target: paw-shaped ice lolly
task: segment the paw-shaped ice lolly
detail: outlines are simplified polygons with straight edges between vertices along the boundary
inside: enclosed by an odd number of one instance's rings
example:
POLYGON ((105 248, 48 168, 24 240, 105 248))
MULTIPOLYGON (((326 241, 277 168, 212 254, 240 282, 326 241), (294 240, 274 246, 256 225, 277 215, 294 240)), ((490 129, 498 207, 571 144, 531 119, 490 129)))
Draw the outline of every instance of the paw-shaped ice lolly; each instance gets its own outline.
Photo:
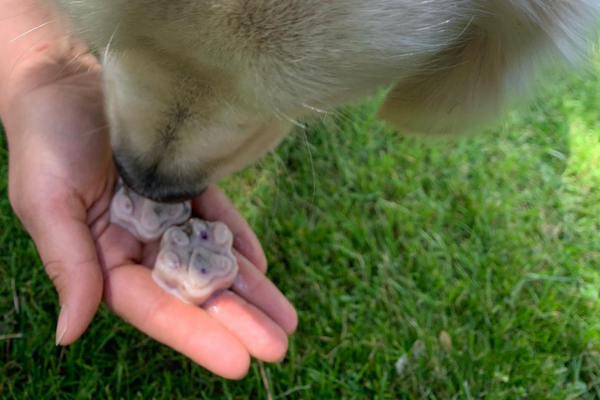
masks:
POLYGON ((191 217, 191 201, 179 203, 158 203, 141 196, 119 183, 111 204, 111 222, 118 224, 126 228, 139 239, 144 242, 150 242, 159 239, 166 230, 171 226, 183 223, 191 217))
POLYGON ((232 252, 233 236, 228 227, 223 222, 208 222, 197 219, 191 219, 185 225, 172 227, 166 231, 161 242, 161 249, 158 255, 152 274, 153 278, 160 286, 187 302, 198 305, 202 304, 216 291, 229 288, 233 283, 238 272, 237 260, 232 252))

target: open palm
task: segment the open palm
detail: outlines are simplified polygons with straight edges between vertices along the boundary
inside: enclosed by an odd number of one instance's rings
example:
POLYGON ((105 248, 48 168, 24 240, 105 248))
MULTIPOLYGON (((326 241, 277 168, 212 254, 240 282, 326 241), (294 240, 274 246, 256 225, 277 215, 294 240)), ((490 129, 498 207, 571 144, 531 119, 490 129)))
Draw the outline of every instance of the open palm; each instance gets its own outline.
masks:
POLYGON ((207 369, 228 378, 239 378, 246 374, 251 356, 267 361, 278 361, 287 351, 287 336, 295 330, 297 318, 293 307, 265 276, 266 262, 261 246, 248 225, 218 188, 210 187, 205 194, 193 200, 194 213, 204 219, 224 221, 233 231, 240 273, 233 288, 215 297, 201 308, 187 305, 162 290, 155 284, 147 267, 157 252, 157 244, 143 245, 124 229, 109 223, 109 210, 116 174, 112 161, 107 126, 104 118, 100 68, 91 57, 83 57, 75 63, 49 62, 29 72, 16 99, 10 107, 10 117, 4 120, 9 139, 9 190, 12 206, 35 242, 47 272, 58 290, 62 308, 57 329, 57 343, 65 345, 74 342, 88 326, 102 298, 121 317, 150 336, 184 354, 207 369))

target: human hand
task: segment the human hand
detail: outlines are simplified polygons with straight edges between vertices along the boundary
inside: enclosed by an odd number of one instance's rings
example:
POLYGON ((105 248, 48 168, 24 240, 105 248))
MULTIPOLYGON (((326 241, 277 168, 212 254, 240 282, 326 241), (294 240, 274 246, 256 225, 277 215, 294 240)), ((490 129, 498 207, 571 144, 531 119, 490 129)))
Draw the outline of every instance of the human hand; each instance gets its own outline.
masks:
POLYGON ((146 266, 157 253, 157 244, 144 245, 123 228, 109 223, 109 207, 116 178, 103 109, 100 67, 92 56, 80 54, 75 61, 68 57, 50 57, 27 67, 27 73, 19 74, 21 81, 3 116, 3 120, 9 141, 9 194, 14 210, 34 240, 46 270, 58 291, 61 310, 57 326, 57 344, 66 345, 75 341, 87 327, 102 299, 121 317, 151 337, 173 348, 213 372, 227 378, 240 378, 246 374, 251 356, 270 362, 279 361, 287 352, 287 336, 295 330, 297 319, 294 308, 265 276, 266 260, 259 242, 248 225, 222 192, 214 186, 193 202, 194 213, 204 219, 224 221, 235 236, 234 246, 241 272, 232 289, 221 294, 200 308, 185 304, 157 286, 146 266))

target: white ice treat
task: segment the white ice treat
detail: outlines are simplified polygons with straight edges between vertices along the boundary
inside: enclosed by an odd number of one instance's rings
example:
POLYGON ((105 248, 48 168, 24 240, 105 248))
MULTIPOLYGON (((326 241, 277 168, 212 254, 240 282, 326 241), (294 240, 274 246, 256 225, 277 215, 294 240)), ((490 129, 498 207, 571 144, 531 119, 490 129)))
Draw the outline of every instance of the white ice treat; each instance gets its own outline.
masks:
POLYGON ((189 201, 178 203, 158 203, 138 195, 134 192, 119 182, 111 204, 111 222, 118 224, 126 228, 139 239, 144 242, 150 242, 159 239, 166 230, 171 226, 183 223, 191 217, 191 202, 189 201))
POLYGON ((201 305, 216 291, 229 288, 233 283, 238 272, 238 263, 232 252, 233 236, 228 227, 223 222, 208 222, 198 219, 191 219, 185 225, 172 227, 166 231, 161 242, 161 248, 156 261, 152 275, 157 283, 171 293, 192 304, 201 305))

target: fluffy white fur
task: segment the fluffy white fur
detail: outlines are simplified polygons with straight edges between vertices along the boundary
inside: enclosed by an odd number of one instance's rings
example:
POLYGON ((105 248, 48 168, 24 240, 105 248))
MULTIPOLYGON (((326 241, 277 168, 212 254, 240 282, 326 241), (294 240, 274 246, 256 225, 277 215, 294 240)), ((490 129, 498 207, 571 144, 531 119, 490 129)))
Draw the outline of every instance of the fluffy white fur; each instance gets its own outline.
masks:
POLYGON ((107 107, 115 156, 128 183, 141 193, 156 198, 172 198, 194 194, 207 184, 255 160, 280 142, 294 120, 317 110, 326 110, 385 86, 394 86, 379 115, 401 130, 414 133, 438 134, 470 132, 501 116, 510 100, 527 92, 538 66, 550 60, 580 62, 594 36, 600 0, 176 0, 58 0, 81 36, 104 55, 107 107))

